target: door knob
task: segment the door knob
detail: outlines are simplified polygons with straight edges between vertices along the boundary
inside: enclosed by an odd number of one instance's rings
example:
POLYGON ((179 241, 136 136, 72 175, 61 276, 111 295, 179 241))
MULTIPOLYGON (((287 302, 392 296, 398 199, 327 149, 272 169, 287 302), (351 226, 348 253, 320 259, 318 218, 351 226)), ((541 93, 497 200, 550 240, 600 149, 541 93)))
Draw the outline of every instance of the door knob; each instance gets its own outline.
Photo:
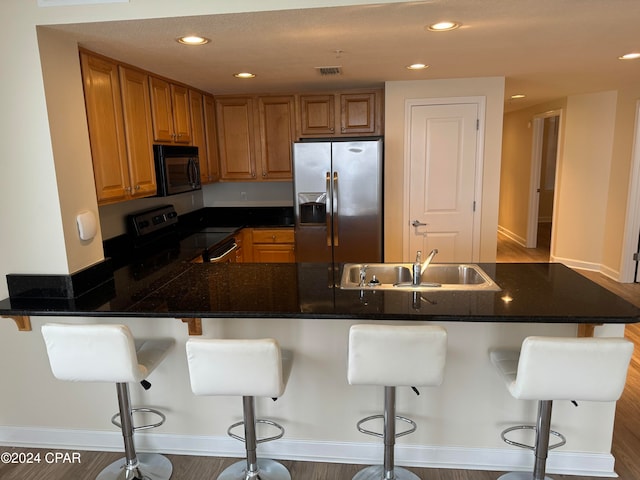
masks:
POLYGON ((416 219, 412 222, 412 226, 418 228, 416 227, 425 226, 429 225, 427 223, 423 223, 416 219))

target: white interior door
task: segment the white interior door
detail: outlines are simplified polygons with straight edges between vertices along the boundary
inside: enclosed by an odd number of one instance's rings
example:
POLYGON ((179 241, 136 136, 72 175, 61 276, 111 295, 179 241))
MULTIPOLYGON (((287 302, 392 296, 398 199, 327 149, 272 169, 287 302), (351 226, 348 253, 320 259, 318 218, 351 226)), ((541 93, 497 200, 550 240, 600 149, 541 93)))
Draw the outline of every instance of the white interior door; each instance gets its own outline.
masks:
POLYGON ((476 166, 478 143, 479 107, 477 103, 456 103, 452 104, 411 105, 409 133, 409 230, 408 255, 411 260, 420 249, 424 256, 434 248, 439 250, 436 262, 473 262, 475 208, 476 166))

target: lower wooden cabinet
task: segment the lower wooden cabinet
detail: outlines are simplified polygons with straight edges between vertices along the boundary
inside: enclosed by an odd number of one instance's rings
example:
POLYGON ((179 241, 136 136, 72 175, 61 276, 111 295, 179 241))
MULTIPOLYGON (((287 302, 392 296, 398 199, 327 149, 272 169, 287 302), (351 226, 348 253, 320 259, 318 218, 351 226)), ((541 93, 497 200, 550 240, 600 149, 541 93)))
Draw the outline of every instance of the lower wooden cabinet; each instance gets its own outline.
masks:
POLYGON ((243 239, 243 261, 257 263, 291 263, 295 262, 295 251, 294 232, 293 228, 286 227, 284 228, 248 228, 243 230, 244 234, 243 239))

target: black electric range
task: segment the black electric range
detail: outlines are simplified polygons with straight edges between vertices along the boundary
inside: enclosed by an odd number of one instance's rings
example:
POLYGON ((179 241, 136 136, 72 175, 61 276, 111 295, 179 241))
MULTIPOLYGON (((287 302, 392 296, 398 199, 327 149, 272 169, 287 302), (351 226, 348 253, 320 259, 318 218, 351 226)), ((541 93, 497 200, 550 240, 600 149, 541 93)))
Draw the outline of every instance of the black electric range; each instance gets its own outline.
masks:
POLYGON ((181 248, 196 251, 202 251, 201 255, 204 262, 213 262, 223 260, 229 253, 238 247, 233 236, 239 229, 234 227, 209 227, 195 231, 181 231, 184 237, 180 242, 181 248))
POLYGON ((178 215, 173 205, 163 205, 131 214, 126 217, 127 234, 118 239, 120 241, 105 242, 105 256, 111 257, 116 268, 125 268, 129 276, 137 280, 150 276, 156 272, 176 263, 183 263, 201 259, 206 262, 212 262, 219 258, 226 258, 225 254, 236 247, 234 235, 240 228, 232 227, 185 228, 180 225, 178 215))

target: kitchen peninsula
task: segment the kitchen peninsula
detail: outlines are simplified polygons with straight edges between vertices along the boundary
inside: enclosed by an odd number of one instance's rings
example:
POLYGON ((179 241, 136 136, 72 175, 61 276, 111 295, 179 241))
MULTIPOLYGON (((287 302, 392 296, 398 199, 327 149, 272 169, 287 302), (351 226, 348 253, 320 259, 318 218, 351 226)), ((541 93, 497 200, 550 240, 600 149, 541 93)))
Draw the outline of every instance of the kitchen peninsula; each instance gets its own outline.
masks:
MULTIPOLYGON (((190 393, 184 348, 189 331, 178 319, 188 320, 191 333, 224 338, 276 338, 285 349, 293 351, 293 367, 286 393, 276 402, 258 402, 259 415, 278 418, 288 430, 284 438, 265 447, 273 458, 369 464, 378 458, 378 443, 362 437, 355 427, 356 420, 379 410, 378 391, 346 384, 346 347, 349 327, 355 323, 378 321, 390 323, 427 322, 444 326, 450 334, 444 385, 436 389, 421 389, 420 397, 405 389, 398 390, 398 412, 417 419, 418 432, 398 441, 397 464, 491 470, 525 469, 531 453, 503 445, 499 432, 507 426, 534 420, 536 403, 512 400, 488 360, 489 348, 518 345, 528 335, 576 336, 578 324, 603 324, 595 329, 596 336, 622 336, 624 324, 640 321, 639 309, 562 264, 479 264, 499 286, 501 291, 449 292, 414 292, 347 290, 338 288, 342 265, 315 263, 269 264, 238 263, 208 264, 175 261, 151 281, 133 279, 127 266, 115 269, 112 280, 84 298, 54 301, 10 298, 0 301, 0 315, 7 317, 32 317, 33 333, 18 332, 8 320, 0 325, 0 333, 12 337, 11 347, 1 354, 3 360, 24 358, 14 369, 23 381, 14 382, 5 410, 12 411, 13 426, 0 430, 0 444, 112 450, 120 448, 117 430, 105 436, 106 420, 111 416, 111 385, 95 384, 72 385, 77 394, 69 395, 70 386, 51 377, 38 328, 49 321, 126 323, 138 336, 175 336, 176 348, 151 379, 155 388, 145 393, 134 391, 136 404, 151 404, 167 411, 167 423, 156 432, 139 434, 139 442, 150 450, 191 455, 239 456, 242 448, 224 435, 229 422, 239 414, 234 398, 203 402, 190 393), (33 384, 48 401, 25 411, 33 384)), ((615 466, 610 452, 615 404, 582 403, 578 409, 568 402, 558 402, 554 409, 553 427, 568 434, 569 444, 555 451, 548 471, 609 477, 615 466)))
POLYGON ((489 322, 507 322, 615 324, 640 322, 640 309, 634 306, 562 264, 546 263, 500 263, 479 265, 499 286, 501 291, 439 291, 435 289, 421 292, 361 290, 344 290, 339 287, 342 266, 322 263, 249 264, 237 263, 203 264, 184 261, 170 264, 151 282, 138 280, 126 266, 116 270, 112 280, 81 297, 72 299, 10 298, 0 301, 0 316, 150 317, 189 318, 330 318, 336 319, 489 322))

